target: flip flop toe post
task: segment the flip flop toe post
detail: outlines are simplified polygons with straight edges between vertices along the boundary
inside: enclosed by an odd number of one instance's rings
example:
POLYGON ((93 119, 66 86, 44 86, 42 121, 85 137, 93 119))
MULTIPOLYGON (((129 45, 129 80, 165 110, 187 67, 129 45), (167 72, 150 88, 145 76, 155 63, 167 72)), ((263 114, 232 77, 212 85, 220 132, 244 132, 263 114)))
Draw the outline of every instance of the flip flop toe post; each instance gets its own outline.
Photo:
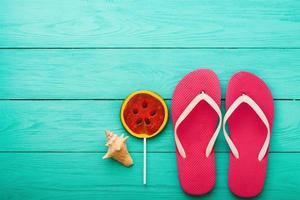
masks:
POLYGON ((174 129, 177 161, 179 181, 182 188, 185 192, 191 195, 202 195, 207 193, 212 190, 215 184, 216 175, 215 168, 215 156, 213 147, 219 131, 221 127, 221 122, 222 118, 220 109, 221 101, 221 94, 220 83, 217 76, 213 71, 206 69, 199 69, 189 73, 179 82, 174 91, 171 108, 172 112, 172 120, 174 129))

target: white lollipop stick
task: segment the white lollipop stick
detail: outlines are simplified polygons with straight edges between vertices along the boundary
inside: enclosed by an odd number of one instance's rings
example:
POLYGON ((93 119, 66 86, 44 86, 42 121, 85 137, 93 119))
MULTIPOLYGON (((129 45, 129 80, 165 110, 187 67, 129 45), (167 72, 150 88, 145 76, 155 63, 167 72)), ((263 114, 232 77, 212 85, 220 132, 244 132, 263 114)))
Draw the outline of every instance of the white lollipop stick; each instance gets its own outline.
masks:
POLYGON ((146 185, 146 138, 144 138, 144 145, 143 160, 143 184, 146 185))

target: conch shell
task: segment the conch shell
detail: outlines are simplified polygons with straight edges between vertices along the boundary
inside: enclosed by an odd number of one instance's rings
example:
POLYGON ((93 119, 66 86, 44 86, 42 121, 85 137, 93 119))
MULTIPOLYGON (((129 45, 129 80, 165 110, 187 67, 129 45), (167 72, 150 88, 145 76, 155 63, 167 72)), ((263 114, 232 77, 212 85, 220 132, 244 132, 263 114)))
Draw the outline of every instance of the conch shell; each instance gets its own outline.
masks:
POLYGON ((112 132, 108 130, 106 130, 105 133, 107 140, 106 146, 108 147, 108 151, 107 152, 103 157, 103 159, 110 158, 112 158, 121 163, 125 166, 128 167, 132 165, 133 165, 133 161, 127 149, 126 142, 128 138, 128 136, 124 137, 124 133, 120 136, 118 136, 112 132))

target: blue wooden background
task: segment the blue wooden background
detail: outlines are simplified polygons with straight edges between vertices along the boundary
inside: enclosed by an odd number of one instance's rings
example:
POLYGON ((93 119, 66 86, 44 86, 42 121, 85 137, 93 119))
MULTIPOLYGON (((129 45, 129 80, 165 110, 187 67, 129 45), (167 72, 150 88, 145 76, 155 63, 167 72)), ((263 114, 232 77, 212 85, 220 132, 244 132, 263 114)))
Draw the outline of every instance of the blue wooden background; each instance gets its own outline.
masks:
MULTIPOLYGON (((142 186, 142 141, 131 137, 127 145, 136 164, 131 168, 125 168, 112 160, 101 160, 105 150, 104 129, 110 129, 118 134, 125 133, 119 120, 119 110, 123 99, 131 92, 140 89, 148 89, 156 91, 164 97, 169 105, 174 87, 184 74, 200 67, 212 68, 221 80, 223 97, 228 80, 238 69, 252 72, 264 79, 272 90, 275 100, 275 120, 271 145, 268 170, 264 191, 257 199, 298 199, 300 192, 300 1, 294 0, 237 1, 233 0, 211 1, 147 0, 149 1, 114 0, 0 0, 0 199, 61 199, 65 200, 70 199, 195 199, 182 192, 178 183, 172 127, 170 121, 164 131, 157 137, 148 141, 148 186, 142 186)), ((221 132, 216 144, 217 182, 213 191, 200 199, 237 199, 230 192, 227 184, 228 150, 221 132)))

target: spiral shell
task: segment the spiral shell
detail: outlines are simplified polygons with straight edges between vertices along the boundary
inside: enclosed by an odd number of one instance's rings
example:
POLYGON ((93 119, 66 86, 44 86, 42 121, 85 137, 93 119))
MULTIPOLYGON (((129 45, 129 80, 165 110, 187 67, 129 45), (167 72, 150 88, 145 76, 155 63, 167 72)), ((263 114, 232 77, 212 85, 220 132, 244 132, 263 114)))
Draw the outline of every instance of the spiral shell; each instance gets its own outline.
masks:
POLYGON ((108 148, 108 149, 107 153, 103 156, 103 159, 110 158, 112 158, 127 167, 133 165, 133 161, 127 149, 126 142, 128 140, 128 136, 124 137, 124 133, 120 136, 119 136, 112 132, 108 130, 106 130, 105 133, 107 139, 107 143, 105 144, 108 148))

